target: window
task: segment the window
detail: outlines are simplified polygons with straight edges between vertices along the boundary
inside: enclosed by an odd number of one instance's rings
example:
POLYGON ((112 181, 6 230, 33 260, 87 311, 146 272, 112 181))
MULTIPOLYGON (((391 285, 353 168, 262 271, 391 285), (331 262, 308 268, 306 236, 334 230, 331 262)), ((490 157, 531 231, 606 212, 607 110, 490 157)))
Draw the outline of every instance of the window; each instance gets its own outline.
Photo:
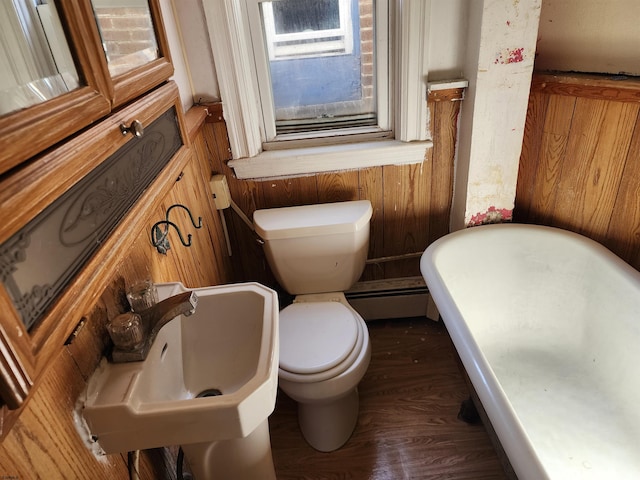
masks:
POLYGON ((265 149, 279 148, 275 141, 349 135, 355 133, 389 131, 385 112, 381 118, 384 124, 380 126, 378 120, 379 105, 386 101, 387 93, 384 89, 376 90, 376 76, 386 77, 388 61, 384 50, 378 54, 375 48, 374 0, 246 0, 251 24, 251 37, 264 119, 265 149))
POLYGON ((365 18, 372 18, 371 0, 280 0, 260 2, 262 16, 263 38, 254 39, 255 44, 264 39, 268 57, 269 75, 260 77, 265 83, 260 88, 265 91, 271 90, 273 100, 275 132, 268 128, 267 141, 271 141, 284 134, 308 132, 311 137, 317 136, 321 130, 376 124, 373 90, 373 39, 371 33, 365 38, 360 24, 359 3, 363 4, 365 18))
POLYGON ((260 165, 260 172, 238 175, 265 176, 307 173, 388 163, 415 163, 423 160, 425 151, 430 145, 427 139, 426 88, 426 51, 429 1, 402 2, 395 0, 223 0, 206 3, 205 8, 233 155, 235 170, 260 165), (401 148, 392 154, 390 147, 401 148))
POLYGON ((349 0, 283 0, 279 1, 266 1, 262 3, 262 13, 269 56, 270 60, 321 56, 330 55, 351 54, 353 50, 353 27, 351 17, 351 5, 349 0))

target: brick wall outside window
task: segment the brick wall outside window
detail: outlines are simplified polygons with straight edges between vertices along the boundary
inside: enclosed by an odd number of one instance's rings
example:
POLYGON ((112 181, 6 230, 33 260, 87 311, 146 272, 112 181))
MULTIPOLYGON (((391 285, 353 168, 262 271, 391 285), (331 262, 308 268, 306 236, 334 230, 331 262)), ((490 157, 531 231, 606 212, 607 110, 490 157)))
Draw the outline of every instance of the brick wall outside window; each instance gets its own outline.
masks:
POLYGON ((148 9, 146 8, 118 7, 114 8, 96 8, 96 16, 100 29, 103 43, 107 56, 112 75, 124 72, 149 61, 157 57, 157 46, 154 32, 148 9))
POLYGON ((363 99, 371 99, 374 95, 374 33, 373 24, 374 20, 373 7, 373 0, 359 0, 360 24, 361 60, 361 80, 363 99))

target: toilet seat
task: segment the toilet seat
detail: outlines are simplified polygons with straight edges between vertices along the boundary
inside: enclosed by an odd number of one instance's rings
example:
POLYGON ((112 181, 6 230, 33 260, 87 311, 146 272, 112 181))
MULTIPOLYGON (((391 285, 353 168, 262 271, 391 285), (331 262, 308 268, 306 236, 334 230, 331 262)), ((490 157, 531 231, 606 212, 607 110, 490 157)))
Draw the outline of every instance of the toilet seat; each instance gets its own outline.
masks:
POLYGON ((364 335, 361 318, 355 311, 339 302, 312 302, 294 303, 280 312, 280 363, 279 374, 281 378, 295 382, 306 383, 323 381, 341 374, 351 366, 358 356, 364 341, 364 335))

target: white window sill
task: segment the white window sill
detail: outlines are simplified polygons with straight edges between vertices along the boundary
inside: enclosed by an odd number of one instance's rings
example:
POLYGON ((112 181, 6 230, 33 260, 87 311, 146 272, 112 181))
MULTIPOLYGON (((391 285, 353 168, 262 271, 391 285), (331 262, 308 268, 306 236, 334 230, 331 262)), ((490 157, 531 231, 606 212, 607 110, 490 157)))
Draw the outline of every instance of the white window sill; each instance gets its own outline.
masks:
POLYGON ((386 165, 401 165, 421 163, 425 160, 427 151, 434 144, 430 141, 403 142, 395 140, 382 140, 367 142, 293 149, 265 151, 254 157, 231 160, 228 165, 234 169, 236 177, 240 179, 250 179, 310 175, 316 173, 345 170, 349 170, 386 165))

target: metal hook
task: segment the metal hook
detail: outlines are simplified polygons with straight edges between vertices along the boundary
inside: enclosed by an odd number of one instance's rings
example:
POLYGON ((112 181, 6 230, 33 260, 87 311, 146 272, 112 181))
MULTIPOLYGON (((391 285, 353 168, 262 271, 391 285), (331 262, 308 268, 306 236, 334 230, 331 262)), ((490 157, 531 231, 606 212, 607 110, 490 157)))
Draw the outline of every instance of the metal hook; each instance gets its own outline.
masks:
POLYGON ((157 222, 152 226, 151 233, 151 244, 162 254, 166 254, 170 248, 170 244, 168 238, 169 227, 173 226, 177 232, 181 242, 184 246, 189 247, 191 246, 192 235, 188 233, 186 242, 178 226, 169 220, 169 212, 175 207, 180 207, 187 211, 194 228, 199 229, 202 227, 202 217, 198 217, 197 225, 189 209, 183 205, 179 204, 175 204, 167 209, 166 215, 166 219, 157 222), (160 225, 165 225, 165 230, 161 229, 160 225))
POLYGON ((170 249, 170 245, 169 241, 167 237, 168 233, 168 226, 165 221, 160 221, 153 225, 151 232, 151 242, 153 246, 157 249, 159 253, 166 255, 167 251, 170 249), (161 231, 160 224, 165 224, 166 226, 165 231, 161 231))
POLYGON ((170 226, 173 226, 177 232, 182 244, 187 247, 191 246, 191 241, 192 235, 188 233, 186 242, 178 226, 174 223, 168 220, 164 220, 155 223, 152 228, 151 233, 151 239, 153 246, 157 248, 158 252, 165 255, 171 246, 167 237, 170 226), (167 225, 163 232, 160 226, 162 224, 167 225))
POLYGON ((168 221, 169 218, 169 214, 172 209, 176 207, 179 207, 185 210, 188 214, 193 226, 197 229, 201 228, 202 226, 202 217, 198 217, 198 223, 197 225, 192 214, 189 209, 185 206, 181 204, 175 204, 168 208, 168 209, 166 213, 166 220, 168 221))

